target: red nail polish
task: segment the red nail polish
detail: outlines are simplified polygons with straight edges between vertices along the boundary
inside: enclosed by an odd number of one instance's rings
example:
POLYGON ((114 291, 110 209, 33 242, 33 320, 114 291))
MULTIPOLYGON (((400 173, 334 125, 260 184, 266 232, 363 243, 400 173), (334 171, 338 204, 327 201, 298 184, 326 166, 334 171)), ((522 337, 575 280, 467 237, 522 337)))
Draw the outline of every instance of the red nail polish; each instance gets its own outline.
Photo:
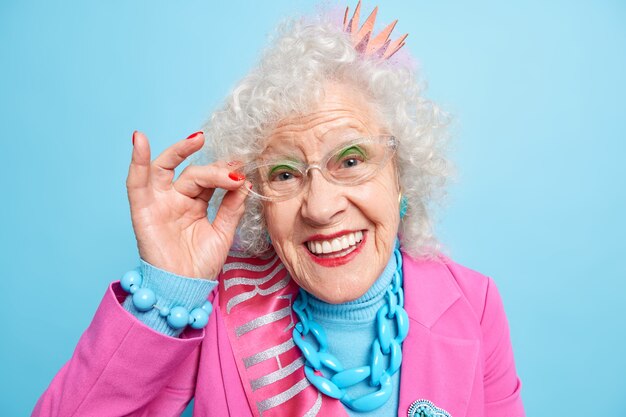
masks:
POLYGON ((198 132, 193 133, 186 138, 187 140, 192 139, 203 133, 202 131, 198 131, 198 132))
POLYGON ((132 144, 134 147, 135 136, 137 133, 136 129, 133 133, 132 138, 132 144))
POLYGON ((234 180, 235 181, 241 181, 245 179, 245 175, 240 173, 234 172, 230 172, 228 175, 230 179, 234 180))

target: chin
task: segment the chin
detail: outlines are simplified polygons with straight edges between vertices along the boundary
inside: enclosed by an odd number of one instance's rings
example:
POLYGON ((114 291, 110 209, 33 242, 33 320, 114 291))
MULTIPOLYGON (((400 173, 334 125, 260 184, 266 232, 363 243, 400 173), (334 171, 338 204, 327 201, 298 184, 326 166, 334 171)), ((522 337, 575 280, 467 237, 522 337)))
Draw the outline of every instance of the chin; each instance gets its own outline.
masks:
POLYGON ((315 264, 310 264, 311 268, 310 273, 310 279, 301 284, 298 279, 296 282, 308 292, 317 298, 331 304, 338 304, 353 301, 364 295, 374 283, 380 274, 379 272, 374 276, 370 276, 373 265, 366 269, 356 268, 351 268, 350 264, 346 264, 341 267, 331 268, 321 267, 315 264))

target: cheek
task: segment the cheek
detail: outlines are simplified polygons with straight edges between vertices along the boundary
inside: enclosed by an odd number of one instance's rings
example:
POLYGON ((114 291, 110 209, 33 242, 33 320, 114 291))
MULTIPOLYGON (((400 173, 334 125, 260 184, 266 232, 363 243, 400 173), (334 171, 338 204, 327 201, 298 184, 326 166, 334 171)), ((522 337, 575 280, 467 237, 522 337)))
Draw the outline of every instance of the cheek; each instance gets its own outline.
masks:
POLYGON ((388 178, 374 179, 367 187, 363 187, 357 195, 359 196, 359 204, 364 214, 371 222, 391 230, 396 231, 399 224, 399 192, 393 179, 388 178))
POLYGON ((287 201, 288 202, 272 203, 265 203, 264 208, 264 214, 266 223, 273 245, 283 247, 286 243, 291 241, 294 233, 295 224, 295 220, 297 216, 297 207, 287 201))
POLYGON ((281 215, 280 211, 275 204, 269 203, 265 203, 264 208, 264 212, 265 222, 272 241, 273 243, 277 242, 282 234, 282 232, 280 229, 281 222, 277 221, 281 215))

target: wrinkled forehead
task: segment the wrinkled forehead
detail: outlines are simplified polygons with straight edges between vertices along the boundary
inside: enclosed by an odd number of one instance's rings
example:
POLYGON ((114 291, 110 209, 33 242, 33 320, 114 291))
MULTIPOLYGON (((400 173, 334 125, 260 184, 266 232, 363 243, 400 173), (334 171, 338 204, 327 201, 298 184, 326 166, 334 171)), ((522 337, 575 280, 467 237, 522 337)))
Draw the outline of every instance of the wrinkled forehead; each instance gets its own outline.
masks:
POLYGON ((345 143, 361 138, 370 137, 381 133, 369 115, 354 109, 349 109, 345 107, 330 108, 314 112, 310 114, 290 117, 285 119, 278 123, 273 131, 266 141, 262 154, 264 156, 280 155, 296 157, 310 160, 321 157, 345 143))
POLYGON ((324 88, 322 97, 313 105, 302 112, 284 117, 276 123, 265 141, 262 154, 274 153, 283 154, 296 154, 289 156, 304 157, 309 160, 313 160, 336 148, 344 142, 363 137, 368 137, 382 133, 376 115, 375 106, 360 90, 349 84, 334 82, 327 82, 324 88))

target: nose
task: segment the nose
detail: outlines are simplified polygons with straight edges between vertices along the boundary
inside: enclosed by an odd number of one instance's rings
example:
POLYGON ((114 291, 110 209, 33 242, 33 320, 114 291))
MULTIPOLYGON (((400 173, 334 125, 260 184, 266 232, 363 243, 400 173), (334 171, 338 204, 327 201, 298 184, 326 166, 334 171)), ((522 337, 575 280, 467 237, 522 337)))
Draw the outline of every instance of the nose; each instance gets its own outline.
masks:
POLYGON ((327 226, 341 221, 346 212, 348 201, 344 193, 344 187, 329 182, 324 178, 319 169, 311 169, 308 173, 309 179, 308 184, 308 188, 304 190, 304 195, 301 207, 301 214, 306 221, 315 226, 327 226))

